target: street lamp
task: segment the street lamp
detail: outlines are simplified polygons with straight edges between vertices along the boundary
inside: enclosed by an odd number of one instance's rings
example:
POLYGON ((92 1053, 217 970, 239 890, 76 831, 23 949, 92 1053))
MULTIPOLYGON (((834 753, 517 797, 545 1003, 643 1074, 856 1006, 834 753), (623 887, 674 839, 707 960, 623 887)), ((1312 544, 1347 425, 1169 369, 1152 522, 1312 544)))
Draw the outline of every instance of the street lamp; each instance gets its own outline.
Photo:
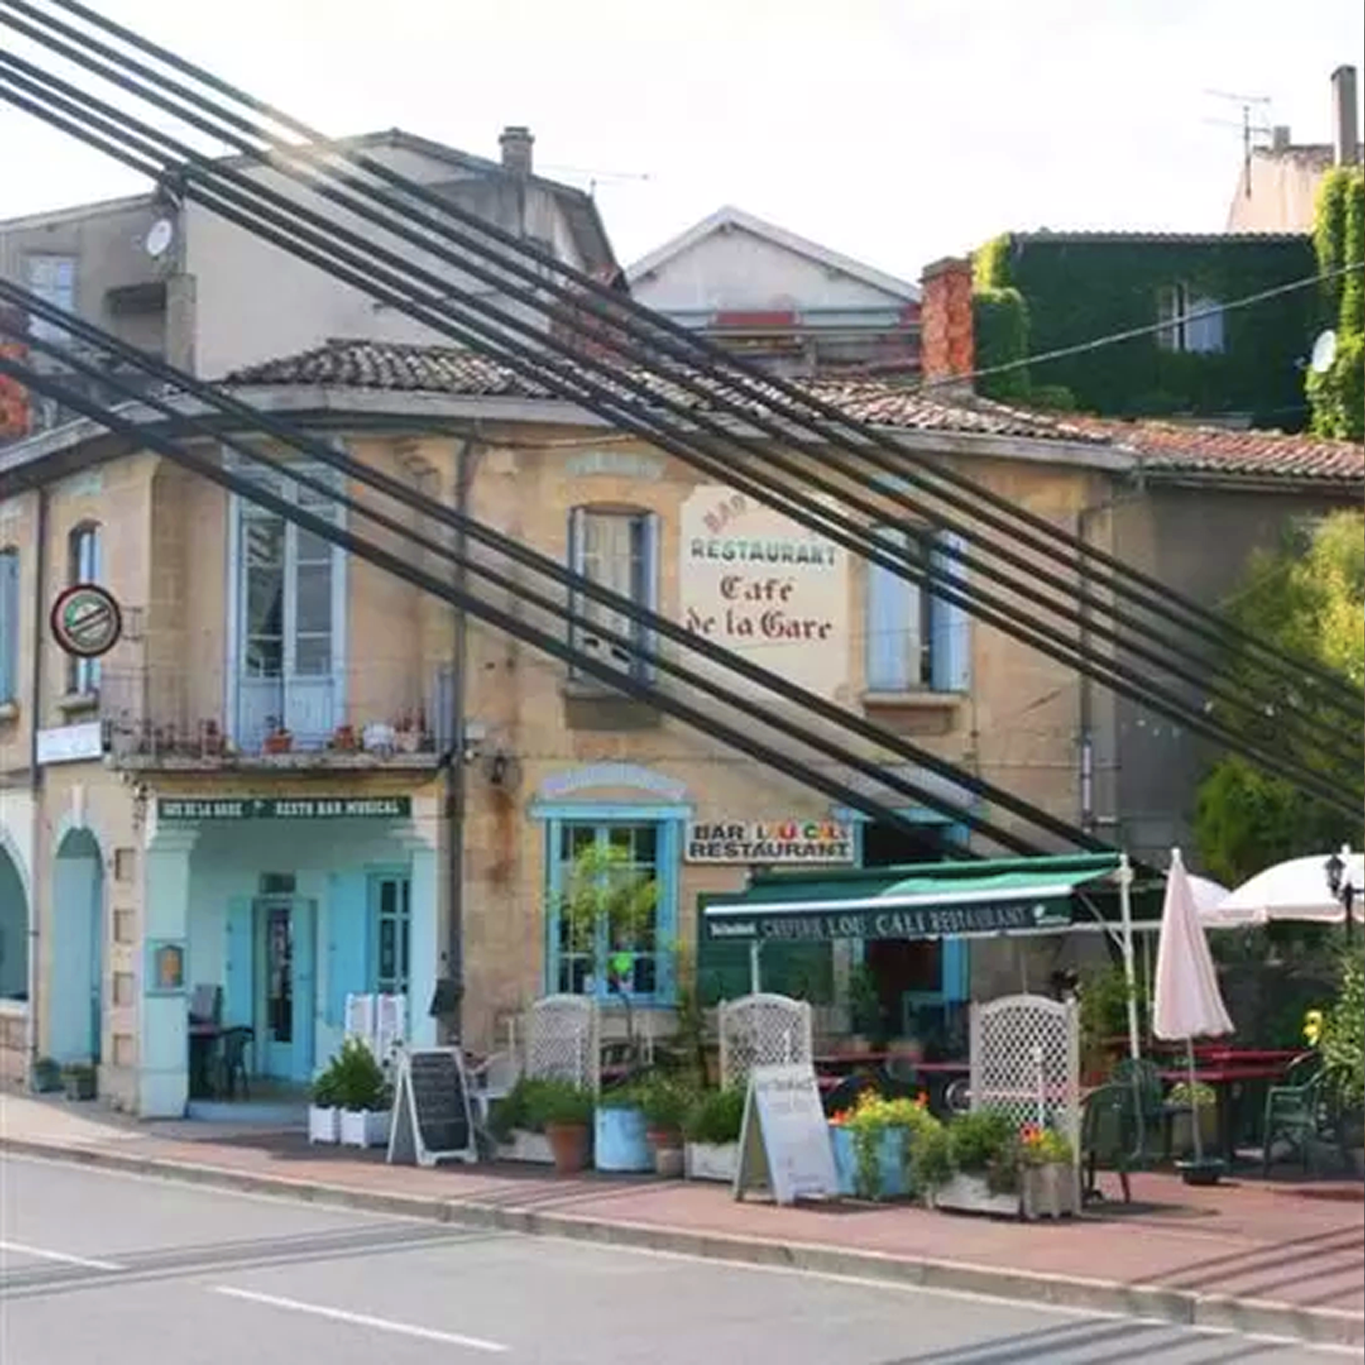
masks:
POLYGON ((1345 933, 1347 941, 1351 941, 1352 931, 1353 905, 1356 889, 1346 874, 1347 864, 1340 854, 1334 852, 1325 863, 1324 870, 1330 894, 1342 905, 1345 919, 1345 933))

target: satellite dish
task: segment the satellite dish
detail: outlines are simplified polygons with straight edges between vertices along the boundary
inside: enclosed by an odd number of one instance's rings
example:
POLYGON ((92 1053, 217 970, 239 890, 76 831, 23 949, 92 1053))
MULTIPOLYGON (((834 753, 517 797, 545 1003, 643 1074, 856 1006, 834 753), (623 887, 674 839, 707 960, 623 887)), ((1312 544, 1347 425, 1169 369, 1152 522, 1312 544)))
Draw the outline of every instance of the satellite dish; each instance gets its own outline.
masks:
POLYGON ((172 221, 167 218, 161 218, 153 223, 146 236, 144 243, 145 250, 152 259, 159 259, 164 256, 174 242, 175 230, 172 221))
POLYGON ((1316 339, 1312 347, 1310 367, 1314 373, 1321 374, 1329 370, 1333 364, 1337 353, 1337 334, 1331 330, 1325 330, 1316 339))

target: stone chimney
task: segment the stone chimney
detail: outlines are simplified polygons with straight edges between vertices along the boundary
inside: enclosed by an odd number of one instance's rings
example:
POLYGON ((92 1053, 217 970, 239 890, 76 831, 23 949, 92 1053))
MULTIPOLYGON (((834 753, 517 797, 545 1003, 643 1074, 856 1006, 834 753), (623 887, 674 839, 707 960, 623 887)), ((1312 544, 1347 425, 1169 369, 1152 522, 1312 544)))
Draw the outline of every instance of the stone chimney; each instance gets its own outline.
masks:
POLYGON ((1285 152, 1291 144, 1291 128, 1286 125, 1275 125, 1272 130, 1272 151, 1277 154, 1285 152))
POLYGON ((533 159, 532 152, 534 139, 528 127, 518 125, 505 127, 500 137, 501 163, 504 169, 513 175, 528 176, 532 174, 533 159))
POLYGON ((1332 114, 1334 164, 1339 166, 1356 164, 1359 151, 1359 132, 1357 118, 1357 72, 1354 66, 1344 65, 1335 70, 1331 75, 1333 109, 1332 114))
POLYGON ((972 265, 970 259, 944 258, 924 268, 921 279, 920 330, 921 371, 923 382, 945 387, 947 381, 957 381, 954 387, 971 388, 970 376, 974 366, 974 349, 972 301, 973 283, 972 265))

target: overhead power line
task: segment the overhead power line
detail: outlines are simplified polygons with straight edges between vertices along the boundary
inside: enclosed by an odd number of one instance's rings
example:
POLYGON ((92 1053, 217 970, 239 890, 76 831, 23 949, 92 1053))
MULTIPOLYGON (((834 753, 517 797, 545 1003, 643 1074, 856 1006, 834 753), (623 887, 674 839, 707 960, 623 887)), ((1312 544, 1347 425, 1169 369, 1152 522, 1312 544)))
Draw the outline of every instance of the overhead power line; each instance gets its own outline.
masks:
MULTIPOLYGON (((22 0, 6 0, 10 9, 26 14, 82 44, 72 59, 183 118, 186 113, 119 77, 102 73, 81 55, 85 50, 99 52, 128 70, 208 110, 231 127, 259 139, 252 154, 296 159, 321 168, 341 183, 358 183, 337 173, 335 162, 356 166, 384 184, 437 211, 443 220, 461 222, 501 248, 499 259, 506 269, 564 299, 590 297, 610 306, 614 325, 650 346, 652 357, 666 356, 711 366, 710 375, 740 390, 749 403, 772 404, 774 394, 785 399, 784 417, 830 439, 830 429, 841 430, 906 463, 922 465, 921 473, 975 496, 1006 517, 1044 536, 1034 547, 1055 557, 1078 551, 1128 585, 1109 585, 1096 573, 1096 582, 1120 592, 1146 588, 1145 607, 1167 617, 1175 626, 1208 640, 1236 640, 1246 650, 1279 667, 1301 688, 1314 684, 1328 690, 1352 718, 1360 716, 1363 694, 1316 661, 1288 654, 1106 552, 1086 545, 1073 535, 951 469, 936 467, 829 403, 726 352, 710 340, 616 292, 598 280, 366 156, 329 140, 302 122, 74 0, 49 0, 52 4, 313 144, 310 148, 289 143, 171 79, 22 0)), ((26 29, 11 18, 5 21, 56 51, 62 48, 47 34, 26 29)), ((230 145, 243 145, 220 127, 206 129, 230 145)), ((987 511, 977 510, 983 524, 1002 529, 987 511)), ((445 225, 441 232, 454 241, 459 235, 445 225)), ((384 201, 382 192, 361 186, 370 195, 384 201)), ((945 492, 935 494, 954 505, 945 492)))

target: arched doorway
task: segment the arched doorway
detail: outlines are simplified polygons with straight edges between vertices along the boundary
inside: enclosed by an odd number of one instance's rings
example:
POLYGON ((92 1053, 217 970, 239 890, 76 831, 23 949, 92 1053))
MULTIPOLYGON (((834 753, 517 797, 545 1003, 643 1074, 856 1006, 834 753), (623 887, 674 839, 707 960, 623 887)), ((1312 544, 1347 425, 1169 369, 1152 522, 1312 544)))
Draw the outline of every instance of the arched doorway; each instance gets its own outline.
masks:
POLYGON ((53 894, 53 954, 50 1016, 50 1053, 57 1062, 99 1060, 102 1011, 103 951, 103 864, 98 843, 88 830, 72 830, 63 837, 55 860, 53 894))
POLYGON ((28 996, 29 923, 27 899, 23 883, 11 857, 4 848, 0 846, 0 1000, 26 1000, 28 996))

